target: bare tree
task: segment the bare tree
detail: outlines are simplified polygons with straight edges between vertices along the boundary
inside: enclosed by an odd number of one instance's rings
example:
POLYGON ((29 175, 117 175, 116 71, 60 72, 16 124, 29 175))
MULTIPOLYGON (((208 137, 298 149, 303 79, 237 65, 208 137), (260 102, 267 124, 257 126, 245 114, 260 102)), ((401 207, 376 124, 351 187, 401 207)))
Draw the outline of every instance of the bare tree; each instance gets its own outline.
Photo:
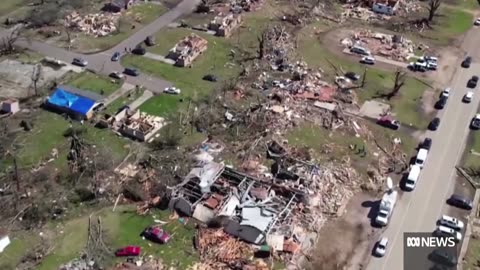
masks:
POLYGON ((64 30, 67 37, 67 46, 68 50, 70 50, 72 46, 72 41, 71 30, 70 26, 65 23, 67 22, 64 22, 64 30))
POLYGON ((427 8, 429 13, 428 20, 430 22, 432 21, 438 10, 442 2, 442 0, 429 0, 427 8))
POLYGON ((31 78, 32 80, 35 93, 35 96, 38 96, 38 83, 42 78, 43 74, 42 65, 40 64, 36 64, 33 68, 32 76, 31 78))
POLYGON ((13 53, 15 49, 14 44, 18 39, 20 36, 21 32, 23 29, 22 25, 17 27, 13 27, 15 28, 5 37, 4 37, 1 45, 2 47, 1 49, 3 54, 9 54, 13 53))

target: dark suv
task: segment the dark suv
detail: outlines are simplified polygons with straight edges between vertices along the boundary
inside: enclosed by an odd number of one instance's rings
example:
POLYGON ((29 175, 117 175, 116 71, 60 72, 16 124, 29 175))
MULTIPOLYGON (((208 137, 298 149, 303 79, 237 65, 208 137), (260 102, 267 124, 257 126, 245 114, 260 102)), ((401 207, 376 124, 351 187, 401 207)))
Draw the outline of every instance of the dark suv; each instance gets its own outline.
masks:
POLYGON ((440 110, 444 108, 446 104, 447 100, 447 98, 443 96, 436 102, 435 107, 436 109, 440 110))
POLYGON ((478 76, 472 76, 470 80, 467 83, 467 87, 471 88, 475 88, 477 85, 479 78, 478 76))
POLYGON ((138 76, 139 74, 139 73, 136 69, 132 68, 125 68, 124 73, 124 74, 132 76, 138 76))
POLYGON ((471 201, 468 199, 456 194, 453 194, 447 201, 447 203, 453 206, 467 210, 471 210, 473 207, 472 201, 471 201))
POLYGON ((462 60, 461 66, 464 68, 469 68, 471 64, 472 60, 473 59, 469 56, 465 58, 463 62, 462 60))
POLYGON ((425 138, 423 142, 420 144, 420 148, 428 150, 430 150, 432 143, 432 139, 427 137, 428 138, 425 138))
POLYGON ((446 266, 453 267, 457 265, 457 259, 453 255, 449 253, 444 250, 438 249, 436 249, 428 256, 431 261, 441 264, 446 266))

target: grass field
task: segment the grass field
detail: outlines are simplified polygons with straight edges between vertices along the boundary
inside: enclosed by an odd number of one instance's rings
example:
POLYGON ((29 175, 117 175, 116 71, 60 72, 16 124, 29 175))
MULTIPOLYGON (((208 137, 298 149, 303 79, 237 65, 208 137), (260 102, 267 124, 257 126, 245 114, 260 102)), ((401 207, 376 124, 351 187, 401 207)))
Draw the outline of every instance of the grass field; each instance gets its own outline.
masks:
POLYGON ((480 133, 478 132, 471 132, 469 135, 468 139, 467 146, 465 149, 464 155, 463 166, 468 168, 472 167, 476 168, 480 167, 480 156, 472 153, 469 151, 473 151, 477 153, 480 153, 480 133))
POLYGON ((143 94, 143 91, 139 91, 136 94, 134 90, 129 97, 128 94, 120 97, 116 99, 111 103, 108 105, 105 112, 111 114, 115 113, 120 108, 125 105, 129 105, 130 103, 134 101, 143 94))
POLYGON ((112 93, 116 90, 121 87, 122 81, 117 81, 113 82, 110 78, 89 72, 84 72, 76 76, 69 82, 66 84, 80 89, 91 91, 102 95, 107 96, 112 93))
POLYGON ((0 5, 0 16, 4 16, 14 11, 19 8, 21 8, 24 4, 28 2, 29 1, 23 0, 2 0, 1 4, 0 5))
POLYGON ((475 237, 471 237, 468 244, 468 249, 464 259, 463 265, 463 269, 468 270, 473 270, 478 268, 478 263, 480 260, 480 239, 479 239, 475 237))
POLYGON ((435 45, 443 46, 448 45, 455 39, 460 35, 464 33, 473 26, 473 14, 464 10, 455 8, 447 7, 441 7, 437 15, 434 19, 431 31, 427 29, 427 30, 418 35, 435 45))

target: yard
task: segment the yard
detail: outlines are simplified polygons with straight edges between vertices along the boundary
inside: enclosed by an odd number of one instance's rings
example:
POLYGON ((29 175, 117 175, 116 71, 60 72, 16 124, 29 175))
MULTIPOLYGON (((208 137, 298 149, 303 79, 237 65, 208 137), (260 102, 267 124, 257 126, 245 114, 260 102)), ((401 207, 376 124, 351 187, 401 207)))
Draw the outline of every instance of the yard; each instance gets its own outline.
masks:
POLYGON ((112 93, 116 90, 121 87, 122 81, 115 80, 114 82, 109 78, 104 76, 98 75, 87 71, 73 77, 71 81, 67 82, 66 84, 80 89, 85 90, 91 91, 102 95, 106 97, 112 93))
POLYGON ((473 270, 478 269, 478 266, 480 262, 480 239, 477 238, 479 237, 471 237, 468 244, 468 249, 464 259, 463 265, 463 269, 468 270, 473 270))
POLYGON ((134 101, 138 98, 143 94, 143 91, 134 91, 130 94, 128 94, 120 97, 114 100, 113 102, 108 105, 105 112, 110 114, 114 114, 120 108, 125 105, 128 105, 134 101))
POLYGON ((22 0, 2 0, 1 4, 0 5, 0 16, 4 16, 20 8, 25 5, 25 3, 29 2, 30 1, 22 0))
POLYGON ((464 153, 463 166, 467 168, 480 168, 480 133, 477 131, 471 131, 468 137, 467 146, 464 153))

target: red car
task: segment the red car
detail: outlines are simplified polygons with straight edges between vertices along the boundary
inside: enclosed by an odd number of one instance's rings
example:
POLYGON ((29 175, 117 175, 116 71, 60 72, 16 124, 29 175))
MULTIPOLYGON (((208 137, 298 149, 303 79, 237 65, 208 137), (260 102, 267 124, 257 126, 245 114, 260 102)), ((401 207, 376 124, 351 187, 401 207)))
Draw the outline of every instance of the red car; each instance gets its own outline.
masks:
POLYGON ((394 119, 390 116, 383 116, 377 120, 377 124, 381 125, 382 126, 396 130, 399 129, 400 125, 400 122, 394 119))
POLYGON ((158 243, 163 244, 167 243, 170 239, 170 235, 163 230, 162 228, 151 226, 152 227, 148 227, 143 231, 142 236, 151 241, 158 243))
POLYGON ((137 256, 140 254, 141 248, 138 246, 127 246, 119 249, 115 252, 115 256, 119 257, 132 256, 137 256))

